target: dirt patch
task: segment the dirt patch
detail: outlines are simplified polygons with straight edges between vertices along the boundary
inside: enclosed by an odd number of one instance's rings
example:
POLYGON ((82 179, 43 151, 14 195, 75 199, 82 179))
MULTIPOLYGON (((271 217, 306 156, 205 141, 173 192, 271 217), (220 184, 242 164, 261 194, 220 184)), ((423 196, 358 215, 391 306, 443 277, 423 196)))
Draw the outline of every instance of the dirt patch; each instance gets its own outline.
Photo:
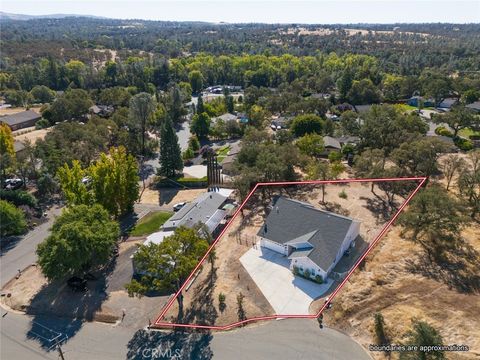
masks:
POLYGON ((192 189, 188 190, 166 189, 160 189, 146 188, 143 192, 141 196, 140 203, 145 204, 154 204, 162 206, 172 206, 177 203, 182 202, 190 202, 197 198, 200 195, 206 192, 206 189, 192 189))
POLYGON ((33 144, 35 144, 37 140, 43 140, 48 132, 51 131, 51 127, 47 129, 43 129, 28 131, 30 132, 21 133, 18 135, 14 136, 15 140, 23 142, 28 141, 32 143, 33 144))
MULTIPOLYGON (((403 340, 405 332, 410 328, 412 316, 426 321, 440 331, 445 344, 464 344, 470 346, 470 353, 448 353, 448 359, 476 359, 480 354, 480 314, 478 310, 479 295, 474 293, 462 293, 442 282, 411 271, 411 265, 422 260, 425 256, 421 247, 400 237, 398 228, 394 228, 367 258, 364 270, 356 272, 335 299, 333 308, 325 313, 325 324, 348 333, 365 347, 374 342, 373 335, 373 316, 375 312, 381 312, 385 319, 388 335, 391 342, 396 343, 403 340)), ((472 227, 464 230, 463 235, 472 246, 480 249, 480 240, 472 227)), ((383 359, 384 355, 380 353, 374 353, 375 358, 383 359)))
MULTIPOLYGON (((27 109, 22 107, 12 107, 8 108, 0 108, 0 116, 6 115, 10 115, 18 113, 24 111, 28 110, 27 109)), ((36 113, 40 113, 40 106, 35 106, 37 107, 30 107, 29 110, 32 110, 36 112, 36 113)))

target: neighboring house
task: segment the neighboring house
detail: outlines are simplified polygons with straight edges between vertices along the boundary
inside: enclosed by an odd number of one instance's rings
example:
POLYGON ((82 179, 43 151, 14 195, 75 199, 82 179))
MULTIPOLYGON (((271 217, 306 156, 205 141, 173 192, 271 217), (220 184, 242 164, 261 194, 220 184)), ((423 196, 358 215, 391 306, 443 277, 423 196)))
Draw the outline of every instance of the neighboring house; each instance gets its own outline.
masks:
POLYGON ((370 110, 373 105, 374 104, 369 104, 365 105, 355 105, 354 107, 356 112, 360 114, 366 113, 370 111, 370 110))
POLYGON ((23 151, 25 151, 25 146, 22 141, 15 140, 14 143, 14 149, 15 153, 17 156, 21 154, 22 154, 23 151))
POLYGON ((477 112, 480 112, 480 101, 475 101, 477 102, 474 102, 470 104, 466 105, 466 109, 467 108, 471 109, 477 112))
POLYGON ((333 151, 341 151, 342 146, 339 140, 336 138, 329 136, 324 136, 323 138, 325 150, 326 155, 327 154, 333 151))
POLYGON ((320 99, 328 99, 332 96, 331 95, 330 93, 314 93, 310 95, 311 98, 320 99))
POLYGON ((28 111, 24 111, 14 114, 5 116, 0 118, 0 122, 8 125, 11 129, 13 131, 29 127, 35 126, 36 122, 41 119, 41 115, 31 110, 26 110, 28 111))
POLYGON ((360 142, 360 137, 356 136, 341 136, 336 138, 339 142, 341 146, 345 145, 346 144, 358 145, 360 142))
POLYGON ((107 105, 94 105, 89 108, 89 112, 92 114, 102 117, 107 117, 111 115, 114 111, 114 110, 113 106, 107 105))
POLYGON ((457 105, 459 101, 455 98, 445 98, 439 103, 437 107, 441 109, 451 109, 451 107, 457 105))
POLYGON ((287 117, 282 116, 272 119, 270 128, 271 127, 274 130, 288 129, 291 121, 292 119, 292 117, 287 117))
POLYGON ((432 99, 424 99, 423 97, 419 96, 412 96, 411 98, 407 100, 407 104, 411 106, 418 107, 419 105, 419 103, 423 102, 422 107, 434 107, 435 105, 435 101, 432 99))
POLYGON ((336 106, 337 111, 341 112, 350 111, 354 110, 353 106, 351 104, 347 103, 343 103, 336 106))
POLYGON ((231 113, 226 113, 217 117, 214 117, 211 119, 212 123, 216 123, 217 121, 221 120, 226 123, 226 122, 231 121, 237 121, 237 115, 235 115, 231 113))
MULTIPOLYGON (((149 235, 143 244, 147 245, 151 243, 159 244, 167 237, 173 234, 178 227, 183 226, 191 228, 200 223, 205 225, 212 237, 216 237, 229 216, 231 216, 235 208, 234 204, 228 198, 234 190, 228 189, 219 189, 219 192, 207 192, 200 195, 193 201, 188 203, 175 213, 165 222, 160 231, 149 235)), ((132 255, 131 257, 135 274, 145 274, 138 270, 132 255)))
POLYGON ((283 197, 278 197, 273 201, 270 212, 266 218, 264 224, 257 233, 257 238, 261 246, 282 254, 290 259, 290 270, 296 269, 304 275, 307 269, 311 277, 321 276, 324 281, 348 249, 355 246, 355 240, 359 234, 361 222, 350 218, 316 208, 310 204, 283 197))

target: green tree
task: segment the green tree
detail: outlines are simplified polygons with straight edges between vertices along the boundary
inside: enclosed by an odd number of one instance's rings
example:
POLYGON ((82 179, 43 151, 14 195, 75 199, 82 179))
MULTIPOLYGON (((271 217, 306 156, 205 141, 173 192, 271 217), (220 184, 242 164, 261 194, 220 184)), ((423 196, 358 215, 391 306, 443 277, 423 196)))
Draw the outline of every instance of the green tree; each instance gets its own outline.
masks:
POLYGON ((90 181, 91 179, 87 176, 88 172, 84 170, 78 160, 74 160, 71 167, 66 163, 58 169, 57 174, 58 180, 59 178, 60 187, 68 204, 70 205, 91 204, 94 200, 94 196, 85 183, 90 181))
POLYGON ((4 123, 0 123, 0 165, 2 173, 1 176, 1 186, 3 189, 3 184, 5 179, 7 170, 13 166, 15 162, 14 139, 10 127, 4 123))
POLYGON ((178 137, 173 128, 173 124, 168 117, 163 123, 160 132, 160 150, 159 159, 160 167, 158 170, 159 174, 165 176, 170 177, 174 177, 177 171, 181 171, 183 168, 183 164, 180 147, 178 143, 178 137))
POLYGON ((444 248, 453 246, 453 243, 449 244, 443 242, 448 239, 453 240, 457 238, 459 233, 466 221, 461 205, 438 185, 434 184, 421 191, 414 197, 407 210, 400 217, 399 222, 403 227, 401 234, 409 237, 421 245, 432 255, 437 256, 443 253, 444 248))
POLYGON ((207 113, 203 112, 205 113, 198 113, 193 116, 191 127, 191 132, 196 135, 199 139, 204 139, 208 136, 210 129, 210 118, 207 113))
POLYGON ((347 96, 349 100, 353 105, 357 105, 377 103, 381 102, 381 95, 378 89, 372 82, 370 79, 363 79, 359 81, 353 81, 352 85, 349 91, 347 96))
POLYGON ((404 175, 417 176, 430 176, 436 174, 439 172, 437 159, 438 160, 440 154, 444 153, 447 149, 447 145, 434 137, 427 137, 416 141, 403 143, 400 147, 392 151, 391 158, 396 165, 404 172, 404 175))
POLYGON ((374 326, 376 341, 377 344, 382 345, 387 344, 388 341, 385 329, 385 322, 383 316, 380 312, 378 312, 374 314, 374 326))
POLYGON ((203 76, 201 72, 197 70, 193 70, 188 75, 193 94, 198 94, 202 91, 203 87, 203 80, 204 82, 203 76))
POLYGON ((300 115, 294 118, 291 124, 291 131, 295 136, 300 137, 306 134, 314 133, 321 134, 324 126, 324 122, 319 116, 312 114, 306 114, 304 115, 300 115))
POLYGON ((23 234, 27 230, 27 225, 23 211, 7 201, 0 200, 0 234, 2 237, 6 236, 23 234))
POLYGON ((110 148, 109 154, 102 153, 97 161, 88 168, 88 173, 91 179, 91 188, 94 194, 95 201, 100 204, 112 215, 117 217, 133 211, 134 202, 138 200, 139 192, 139 185, 138 166, 136 161, 132 155, 128 155, 124 147, 110 148))
POLYGON ((244 301, 245 296, 240 292, 237 296, 237 310, 238 320, 241 321, 245 320, 247 319, 246 314, 243 303, 244 301))
POLYGON ((412 328, 406 333, 406 340, 402 345, 409 346, 415 346, 420 350, 414 351, 400 352, 400 360, 441 360, 446 358, 443 351, 439 350, 434 350, 427 352, 419 349, 422 346, 443 346, 443 340, 439 332, 432 326, 426 322, 415 319, 412 319, 412 328))
POLYGON ((480 124, 479 116, 475 116, 472 110, 463 106, 456 106, 449 112, 445 114, 435 116, 434 118, 435 122, 442 124, 447 124, 453 131, 453 136, 456 137, 461 129, 472 127, 478 127, 480 124))
POLYGON ((54 100, 55 96, 55 92, 50 89, 46 86, 42 85, 35 85, 30 92, 30 94, 32 97, 34 102, 37 103, 50 103, 54 100))
POLYGON ((467 203, 471 210, 471 217, 473 218, 480 213, 480 150, 475 150, 469 154, 469 158, 468 165, 464 169, 460 175, 457 182, 458 188, 461 196, 467 203))
POLYGON ((176 85, 170 90, 167 105, 167 110, 170 117, 173 123, 176 124, 181 123, 185 114, 186 114, 186 110, 183 104, 183 100, 180 88, 176 85))
POLYGON ((316 157, 322 155, 325 149, 323 138, 320 134, 307 134, 297 140, 296 143, 297 147, 299 148, 301 152, 309 156, 316 157))
POLYGON ((191 136, 190 137, 188 143, 190 149, 191 149, 195 152, 199 151, 200 149, 200 143, 198 139, 195 135, 191 136))
POLYGON ((129 116, 130 122, 132 126, 136 131, 139 135, 141 139, 141 155, 144 156, 146 155, 145 150, 145 144, 147 136, 148 124, 153 114, 154 110, 154 102, 152 96, 147 93, 143 92, 134 96, 130 99, 129 112, 129 116))
POLYGON ((63 97, 67 102, 68 112, 71 117, 75 119, 82 119, 87 114, 89 109, 93 104, 93 103, 88 92, 82 89, 69 89, 64 93, 63 97))
POLYGON ((358 136, 360 132, 360 125, 359 116, 356 112, 352 111, 346 111, 341 114, 340 124, 342 132, 345 135, 358 136))
MULTIPOLYGON (((167 237, 159 244, 151 243, 147 245, 141 245, 135 254, 133 259, 134 265, 138 273, 143 274, 139 280, 133 280, 125 286, 130 296, 136 295, 140 296, 152 291, 178 291, 186 280, 197 264, 199 260, 206 252, 209 246, 207 240, 200 236, 198 230, 184 227, 180 227, 175 230, 173 235, 167 237)), ((181 315, 183 312, 183 295, 181 292, 177 298, 181 315)))
POLYGON ((448 191, 454 176, 459 173, 463 172, 467 164, 465 160, 459 156, 455 154, 450 154, 445 157, 441 164, 441 169, 444 176, 447 181, 446 191, 448 191))
POLYGON ((67 208, 56 220, 51 230, 52 234, 39 244, 37 251, 39 264, 44 275, 51 280, 64 278, 68 276, 83 276, 90 271, 104 265, 110 260, 113 249, 120 233, 118 222, 111 221, 109 213, 100 205, 96 204, 92 206, 80 205, 67 208))
POLYGON ((200 114, 204 112, 205 112, 204 104, 203 102, 203 98, 200 94, 198 97, 196 109, 196 113, 200 114))

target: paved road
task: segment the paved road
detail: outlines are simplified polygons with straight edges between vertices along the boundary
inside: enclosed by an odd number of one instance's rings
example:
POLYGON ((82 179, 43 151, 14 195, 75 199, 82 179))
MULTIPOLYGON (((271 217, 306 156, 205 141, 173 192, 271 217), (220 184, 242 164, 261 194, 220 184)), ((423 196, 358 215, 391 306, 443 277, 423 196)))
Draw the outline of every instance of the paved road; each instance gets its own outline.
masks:
MULTIPOLYGON (((177 359, 196 359, 200 358, 211 359, 268 359, 329 360, 333 359, 342 360, 371 360, 369 354, 350 338, 332 329, 319 329, 315 321, 302 319, 290 319, 288 320, 274 320, 266 323, 222 333, 214 333, 212 338, 208 335, 197 335, 193 341, 190 335, 175 335, 164 332, 149 332, 122 327, 95 323, 84 323, 80 331, 63 345, 62 349, 67 360, 149 359, 153 359, 152 351, 164 351, 178 352, 182 355, 177 359)), ((57 354, 54 350, 47 352, 39 347, 37 342, 27 339, 25 335, 31 328, 31 319, 27 316, 10 313, 0 320, 2 343, 0 358, 5 359, 32 360, 43 359, 57 359, 57 354)), ((55 319, 40 319, 43 325, 58 329, 55 319)))
POLYGON ((51 227, 56 216, 60 215, 61 209, 57 207, 52 207, 47 213, 50 219, 45 223, 41 224, 21 238, 11 247, 13 248, 3 250, 0 259, 0 287, 1 287, 18 273, 18 269, 22 270, 29 265, 36 262, 37 258, 35 252, 37 245, 45 239, 49 234, 49 228, 51 227))

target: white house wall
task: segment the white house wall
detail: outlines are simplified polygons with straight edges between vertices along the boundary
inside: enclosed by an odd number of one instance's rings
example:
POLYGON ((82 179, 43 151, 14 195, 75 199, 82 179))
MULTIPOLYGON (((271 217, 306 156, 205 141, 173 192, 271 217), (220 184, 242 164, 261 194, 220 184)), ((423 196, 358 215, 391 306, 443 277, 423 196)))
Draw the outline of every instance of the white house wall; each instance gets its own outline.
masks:
POLYGON ((286 246, 282 245, 262 237, 258 237, 260 238, 260 244, 261 246, 269 249, 281 254, 286 255, 287 255, 287 250, 286 246))
POLYGON ((293 272, 293 267, 295 266, 306 271, 304 270, 308 269, 312 275, 310 276, 314 279, 315 275, 320 275, 325 280, 327 276, 327 273, 312 261, 310 258, 306 257, 298 257, 300 258, 295 258, 291 259, 290 266, 290 268, 293 272))

